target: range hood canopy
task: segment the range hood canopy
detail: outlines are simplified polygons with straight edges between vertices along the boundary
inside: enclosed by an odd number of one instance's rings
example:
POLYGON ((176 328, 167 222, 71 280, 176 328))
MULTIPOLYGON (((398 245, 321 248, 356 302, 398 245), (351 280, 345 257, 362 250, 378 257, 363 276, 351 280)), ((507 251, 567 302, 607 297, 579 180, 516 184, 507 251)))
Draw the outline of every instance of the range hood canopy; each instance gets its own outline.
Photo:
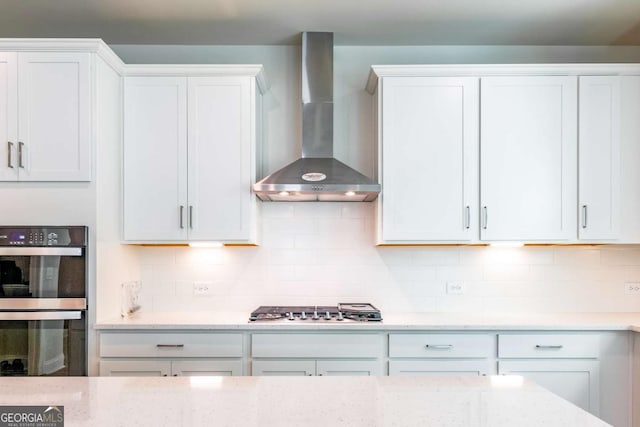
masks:
POLYGON ((261 200, 269 201, 374 201, 381 189, 379 184, 343 163, 333 158, 333 33, 325 32, 303 32, 302 37, 302 158, 271 174, 254 185, 254 191, 261 200))

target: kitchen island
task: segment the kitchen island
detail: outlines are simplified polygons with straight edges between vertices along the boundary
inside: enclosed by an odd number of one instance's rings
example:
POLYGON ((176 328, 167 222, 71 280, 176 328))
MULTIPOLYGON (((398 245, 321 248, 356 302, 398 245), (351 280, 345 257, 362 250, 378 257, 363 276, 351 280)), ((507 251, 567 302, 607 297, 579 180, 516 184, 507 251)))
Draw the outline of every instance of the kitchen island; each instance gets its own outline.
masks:
POLYGON ((96 377, 62 377, 4 378, 0 383, 0 401, 2 405, 64 405, 65 426, 155 426, 247 426, 409 426, 460 426, 513 427, 540 426, 577 427, 604 426, 608 424, 537 385, 518 376, 446 377, 178 377, 157 378, 123 377, 116 378, 96 377))

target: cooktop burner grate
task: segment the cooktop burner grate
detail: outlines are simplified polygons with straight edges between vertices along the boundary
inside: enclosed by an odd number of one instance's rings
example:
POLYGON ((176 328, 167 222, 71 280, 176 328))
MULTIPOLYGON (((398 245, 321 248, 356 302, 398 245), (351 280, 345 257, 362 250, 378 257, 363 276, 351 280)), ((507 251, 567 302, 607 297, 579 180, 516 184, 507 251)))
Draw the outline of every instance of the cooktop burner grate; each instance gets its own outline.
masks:
POLYGON ((381 312, 371 304, 367 303, 341 303, 336 306, 261 306, 252 312, 249 321, 263 321, 287 319, 293 321, 342 321, 346 320, 365 321, 382 321, 381 312))

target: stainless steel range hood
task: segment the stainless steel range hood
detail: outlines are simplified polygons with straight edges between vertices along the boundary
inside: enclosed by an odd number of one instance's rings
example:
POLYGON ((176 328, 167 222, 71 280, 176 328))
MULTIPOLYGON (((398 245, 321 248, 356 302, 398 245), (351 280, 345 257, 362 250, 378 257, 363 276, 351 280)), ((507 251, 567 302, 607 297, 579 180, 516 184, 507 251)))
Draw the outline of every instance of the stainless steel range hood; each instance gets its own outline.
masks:
POLYGON ((325 32, 303 32, 302 37, 302 158, 271 174, 254 185, 254 191, 261 200, 271 201, 374 201, 380 191, 380 185, 347 165, 333 158, 333 33, 325 32))

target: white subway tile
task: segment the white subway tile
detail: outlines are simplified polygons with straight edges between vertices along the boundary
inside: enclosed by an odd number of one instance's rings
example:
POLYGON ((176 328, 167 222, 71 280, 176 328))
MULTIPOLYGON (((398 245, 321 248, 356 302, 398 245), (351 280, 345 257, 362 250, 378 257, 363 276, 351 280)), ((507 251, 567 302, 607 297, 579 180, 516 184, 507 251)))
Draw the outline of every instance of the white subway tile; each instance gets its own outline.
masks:
POLYGON ((341 207, 341 217, 346 218, 372 218, 374 214, 375 203, 344 203, 341 207))
MULTIPOLYGON (((341 218, 319 218, 315 224, 315 228, 313 232, 322 234, 331 233, 341 235, 346 233, 355 235, 364 233, 365 229, 365 223, 363 219, 341 218)), ((313 231, 310 229, 304 231, 307 232, 313 231)))
POLYGON ((475 281, 482 280, 484 275, 484 270, 482 266, 441 266, 437 267, 437 279, 443 281, 475 281))
POLYGON ((640 265, 640 248, 635 246, 631 247, 608 247, 601 249, 601 262, 605 265, 635 266, 640 265))
POLYGON ((418 282, 435 281, 437 276, 437 271, 435 267, 419 266, 390 266, 389 271, 393 279, 397 281, 414 281, 418 282))
POLYGON ((484 272, 483 276, 484 280, 493 281, 501 280, 516 281, 528 280, 531 267, 525 264, 492 264, 494 263, 484 265, 484 272))
POLYGON ((314 202, 301 202, 294 205, 294 216, 300 218, 337 218, 341 217, 343 203, 337 202, 324 202, 320 203, 314 202))
POLYGON ((404 294, 413 297, 441 297, 446 295, 446 284, 441 282, 427 281, 403 281, 397 283, 396 288, 404 294))
POLYGON ((559 246, 554 248, 554 263, 558 265, 579 265, 596 266, 600 264, 600 249, 589 247, 561 247, 559 246))
POLYGON ((279 202, 275 203, 265 202, 261 202, 261 217, 264 221, 265 218, 292 218, 294 215, 294 207, 295 203, 291 202, 279 202))
POLYGON ((414 252, 412 248, 402 247, 378 247, 376 249, 382 262, 386 265, 413 265, 413 256, 414 252))
POLYGON ((141 265, 160 265, 175 264, 175 247, 139 247, 139 256, 141 265))
POLYGON ((415 248, 413 255, 413 262, 418 265, 429 265, 433 266, 440 265, 457 265, 460 261, 460 252, 458 248, 450 248, 446 247, 440 248, 427 247, 423 248, 415 248))
POLYGON ((295 239, 293 235, 285 234, 262 229, 262 236, 261 246, 266 249, 277 248, 295 248, 295 239))

